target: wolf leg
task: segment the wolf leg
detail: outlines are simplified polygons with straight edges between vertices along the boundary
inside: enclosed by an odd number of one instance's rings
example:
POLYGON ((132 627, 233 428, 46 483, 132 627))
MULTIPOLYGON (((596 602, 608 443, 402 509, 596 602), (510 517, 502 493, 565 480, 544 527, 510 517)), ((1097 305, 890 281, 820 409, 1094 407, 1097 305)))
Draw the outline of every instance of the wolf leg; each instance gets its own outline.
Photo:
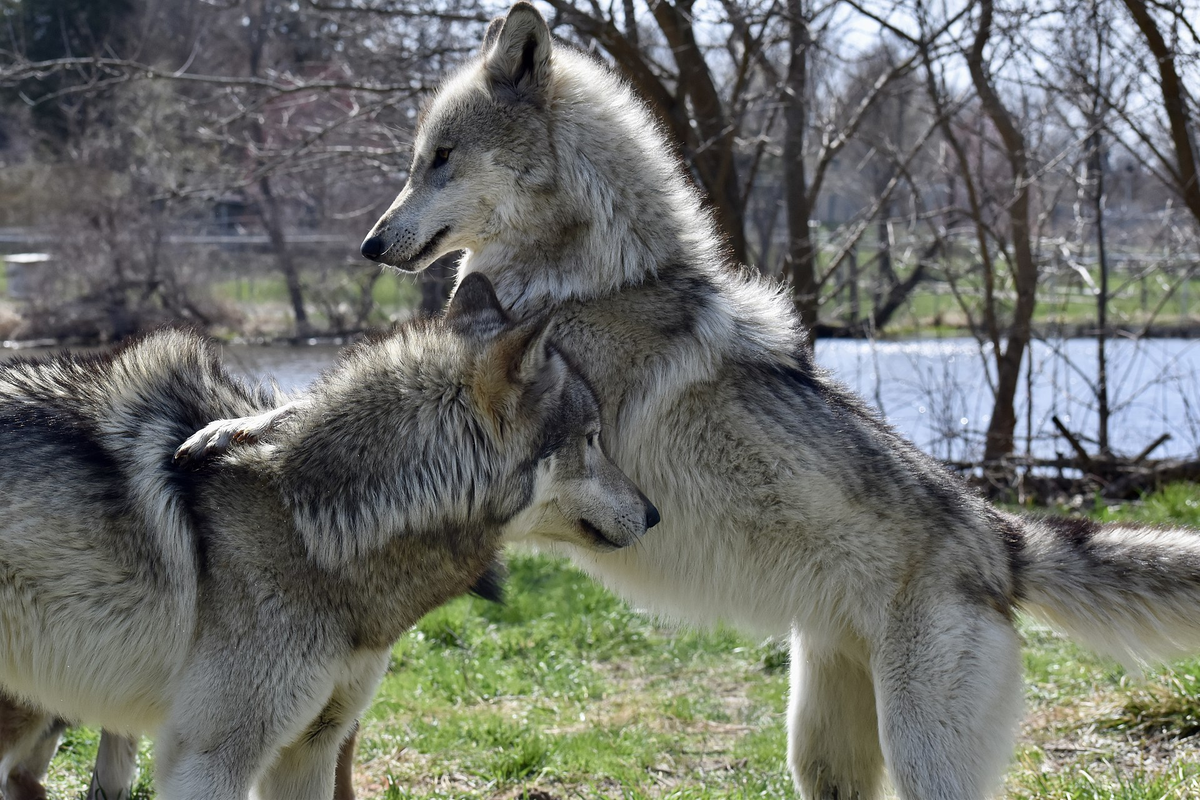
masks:
POLYGON ((791 680, 788 723, 789 766, 797 788, 806 800, 873 800, 879 795, 883 766, 876 716, 875 695, 870 674, 862 659, 855 658, 845 651, 806 640, 797 632, 793 632, 791 654, 791 680))
POLYGON ((944 590, 939 598, 931 593, 918 601, 901 601, 894 609, 886 639, 873 655, 872 663, 885 759, 901 800, 980 800, 996 789, 1012 753, 1016 727, 1021 713, 1021 668, 1018 637, 1011 622, 1002 612, 974 599, 946 597, 944 590))
POLYGON ((305 732, 297 742, 283 749, 278 758, 258 784, 256 796, 259 800, 328 800, 346 787, 336 786, 335 775, 340 771, 339 756, 344 742, 349 741, 353 748, 353 721, 327 726, 319 724, 305 732))
MULTIPOLYGON (((246 800, 250 791, 256 759, 252 753, 239 752, 240 748, 232 743, 225 743, 211 750, 177 740, 174 747, 167 747, 160 741, 155 760, 157 791, 158 796, 175 800, 246 800)), ((177 732, 171 731, 168 735, 178 737, 177 732)))
POLYGON ((178 465, 219 455, 229 450, 232 444, 254 444, 294 412, 304 400, 296 400, 258 415, 248 417, 216 420, 210 423, 187 439, 174 453, 174 460, 178 465))
POLYGON ((116 735, 104 730, 101 739, 95 769, 93 773, 86 800, 127 800, 131 796, 133 783, 136 773, 136 763, 138 743, 136 738, 116 735))
POLYGON ((280 743, 279 723, 286 724, 287 710, 271 702, 274 698, 257 694, 240 679, 220 684, 221 666, 225 667, 223 675, 240 674, 238 664, 224 665, 216 660, 194 662, 174 700, 170 716, 155 737, 155 782, 158 796, 172 800, 246 800, 255 779, 280 743))
POLYGON ((334 800, 355 800, 355 794, 353 780, 353 765, 358 732, 358 723, 356 722, 341 745, 338 756, 335 779, 334 800))
POLYGON ((66 722, 0 693, 0 797, 4 800, 44 800, 46 794, 41 782, 56 751, 61 735, 67 726, 66 722))

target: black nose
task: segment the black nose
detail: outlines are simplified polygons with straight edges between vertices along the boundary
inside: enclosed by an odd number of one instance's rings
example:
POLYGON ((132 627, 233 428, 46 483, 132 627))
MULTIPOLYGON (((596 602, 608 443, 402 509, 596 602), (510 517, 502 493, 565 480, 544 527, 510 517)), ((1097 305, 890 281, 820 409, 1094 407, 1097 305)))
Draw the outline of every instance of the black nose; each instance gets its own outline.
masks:
POLYGON ((380 236, 371 236, 362 243, 360 250, 362 255, 366 258, 373 261, 378 261, 382 256, 386 249, 383 240, 380 236))
POLYGON ((648 530, 656 525, 660 522, 660 515, 656 507, 647 501, 646 520, 646 529, 648 530))

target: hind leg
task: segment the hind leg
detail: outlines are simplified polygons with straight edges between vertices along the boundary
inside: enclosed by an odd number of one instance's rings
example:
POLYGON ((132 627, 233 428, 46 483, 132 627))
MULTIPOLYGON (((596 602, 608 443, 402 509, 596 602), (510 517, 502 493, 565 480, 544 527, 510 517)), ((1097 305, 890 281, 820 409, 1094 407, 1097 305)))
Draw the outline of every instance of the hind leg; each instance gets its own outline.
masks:
POLYGON ((848 650, 807 641, 795 631, 792 636, 791 675, 788 727, 789 745, 789 766, 798 791, 808 800, 872 800, 879 796, 883 765, 876 718, 875 697, 871 677, 862 657, 856 657, 848 650))
POLYGON ((46 794, 41 782, 56 751, 61 734, 67 726, 65 722, 8 696, 0 692, 0 798, 7 800, 43 800, 46 794))
POLYGON ((334 793, 334 800, 355 800, 355 794, 353 782, 353 768, 355 751, 359 724, 356 722, 342 743, 339 751, 336 769, 334 793))
POLYGON ((901 601, 894 610, 887 638, 875 652, 872 662, 885 759, 901 800, 981 800, 997 789, 1011 755, 1021 710, 1021 668, 1018 638, 1010 620, 998 610, 968 599, 943 597, 901 601))
POLYGON ((97 759, 86 800, 127 800, 131 796, 133 782, 136 774, 137 738, 116 735, 104 730, 101 738, 97 759))

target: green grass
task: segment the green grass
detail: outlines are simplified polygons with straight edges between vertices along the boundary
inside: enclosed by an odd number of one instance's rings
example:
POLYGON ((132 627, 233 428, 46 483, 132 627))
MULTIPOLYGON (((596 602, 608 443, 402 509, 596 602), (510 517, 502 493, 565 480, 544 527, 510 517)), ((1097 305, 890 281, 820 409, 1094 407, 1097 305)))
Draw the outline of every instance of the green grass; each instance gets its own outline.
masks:
POLYGON ((6 261, 3 255, 0 255, 0 297, 6 296, 8 289, 7 285, 8 275, 8 270, 6 261))
MULTIPOLYGON (((976 325, 982 324, 983 281, 972 254, 957 247, 948 263, 950 272, 956 275, 957 299, 945 277, 946 264, 928 273, 927 279, 916 287, 886 327, 885 334, 892 337, 963 335, 969 321, 960 302, 967 302, 976 325)), ((1149 322, 1159 326, 1192 326, 1200 316, 1200 276, 1181 282, 1172 275, 1160 280, 1159 273, 1131 281, 1129 270, 1114 269, 1109 279, 1108 324, 1136 329, 1149 322)), ((1086 284, 1076 272, 1060 268, 1057 272, 1044 265, 1038 286, 1039 295, 1032 322, 1040 328, 1052 330, 1059 325, 1070 328, 1093 325, 1096 318, 1096 296, 1092 287, 1099 284, 1098 268, 1090 268, 1091 285, 1086 284)), ((859 266, 858 302, 860 319, 871 315, 878 278, 874 245, 870 241, 856 252, 859 266)), ((1014 294, 1009 271, 1000 263, 996 288, 998 318, 1003 327, 1011 312, 1014 294)), ((842 286, 838 295, 824 298, 822 321, 836 323, 848 312, 849 286, 842 286)), ((902 279, 913 270, 911 247, 901 246, 892 250, 895 270, 902 279)), ((832 253, 824 248, 818 259, 824 269, 832 253)), ((830 292, 838 281, 832 279, 825 287, 830 292)))
MULTIPOLYGON (((247 306, 274 305, 287 306, 289 302, 286 285, 282 276, 271 273, 256 273, 214 282, 211 290, 215 297, 247 306)), ((369 323, 383 324, 398 316, 405 316, 419 304, 420 293, 414 278, 385 268, 371 288, 376 307, 369 323)), ((324 322, 320 299, 357 305, 360 290, 341 274, 332 271, 327 279, 333 282, 328 285, 314 285, 315 275, 305 274, 303 278, 305 299, 311 314, 319 325, 324 322)))
MULTIPOLYGON (((703 631, 667 627, 637 613, 567 564, 539 556, 513 555, 506 605, 465 597, 430 613, 396 645, 390 671, 362 723, 356 779, 360 796, 402 800, 442 798, 692 800, 796 797, 785 770, 787 653, 779 644, 750 639, 726 629, 703 631)), ((1022 620, 1026 681, 1026 717, 1003 797, 1060 800, 1173 800, 1200 796, 1200 660, 1188 660, 1137 678, 1029 620, 1022 620)), ((1093 511, 1100 519, 1200 525, 1200 487, 1175 485, 1141 502, 1093 511)), ((75 798, 83 791, 96 743, 95 730, 72 731, 56 761, 50 778, 54 798, 75 798)), ((150 797, 146 752, 137 797, 150 797)))

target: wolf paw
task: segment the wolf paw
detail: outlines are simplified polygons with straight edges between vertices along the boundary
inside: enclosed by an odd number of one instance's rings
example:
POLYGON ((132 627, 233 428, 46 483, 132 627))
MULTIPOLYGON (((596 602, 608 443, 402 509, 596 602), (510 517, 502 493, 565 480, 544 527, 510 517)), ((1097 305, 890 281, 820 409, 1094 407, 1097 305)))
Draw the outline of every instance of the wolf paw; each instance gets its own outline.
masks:
POLYGON ((200 462, 212 457, 228 452, 233 444, 255 444, 274 427, 281 415, 276 410, 255 416, 230 419, 221 419, 210 423, 187 439, 174 453, 175 464, 182 465, 200 462))

